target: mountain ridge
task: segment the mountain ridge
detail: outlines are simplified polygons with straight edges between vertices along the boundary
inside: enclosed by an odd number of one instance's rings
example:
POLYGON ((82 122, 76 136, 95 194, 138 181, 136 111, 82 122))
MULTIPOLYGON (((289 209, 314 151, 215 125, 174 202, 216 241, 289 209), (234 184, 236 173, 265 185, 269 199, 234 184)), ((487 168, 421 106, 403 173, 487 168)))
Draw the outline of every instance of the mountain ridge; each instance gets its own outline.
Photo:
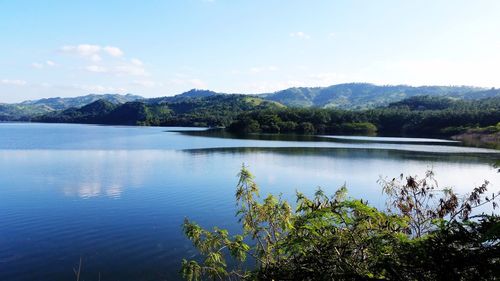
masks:
POLYGON ((144 97, 127 93, 129 94, 95 94, 91 93, 83 96, 69 97, 53 97, 45 98, 34 100, 29 100, 23 101, 17 104, 26 105, 45 105, 50 107, 55 110, 59 110, 66 109, 72 107, 80 107, 91 103, 97 100, 103 99, 113 103, 123 103, 137 100, 144 99, 144 97))
POLYGON ((322 87, 293 87, 271 93, 249 94, 225 93, 199 89, 193 89, 174 96, 165 96, 146 98, 131 94, 122 95, 118 94, 91 94, 83 96, 65 98, 57 97, 26 101, 14 104, 0 104, 0 120, 7 121, 28 121, 35 117, 54 112, 58 112, 73 108, 79 108, 96 101, 102 99, 117 105, 124 104, 128 102, 140 102, 150 105, 170 104, 176 106, 200 106, 202 101, 210 103, 211 98, 221 96, 248 97, 254 98, 259 104, 263 101, 276 102, 275 106, 282 106, 304 108, 312 107, 321 108, 334 108, 350 110, 356 110, 383 107, 408 98, 420 96, 442 97, 460 100, 474 100, 493 97, 500 97, 500 89, 491 88, 491 89, 469 86, 421 86, 417 87, 405 85, 378 85, 367 83, 345 83, 322 87))
POLYGON ((33 117, 54 112, 67 110, 71 108, 79 108, 87 105, 99 100, 105 100, 114 104, 121 104, 132 101, 143 100, 144 98, 140 96, 131 94, 119 95, 121 94, 88 94, 88 95, 73 97, 56 97, 44 98, 36 100, 28 100, 17 103, 0 103, 0 121, 25 121, 29 120, 33 117))
POLYGON ((269 101, 246 95, 230 95, 214 94, 197 98, 188 97, 184 99, 173 100, 168 102, 152 102, 145 100, 128 102, 117 105, 105 100, 98 100, 80 108, 72 108, 61 111, 56 111, 34 117, 31 121, 41 122, 74 123, 86 123, 132 125, 164 125, 187 126, 226 126, 230 124, 239 113, 255 110, 280 108, 285 106, 273 101, 269 101))
POLYGON ((258 95, 267 99, 276 101, 288 106, 297 107, 316 107, 327 108, 332 107, 344 109, 363 109, 384 106, 410 97, 422 95, 439 96, 468 99, 477 99, 495 96, 500 96, 500 91, 497 90, 493 93, 484 93, 480 96, 475 94, 490 91, 486 88, 482 88, 470 86, 421 86, 417 87, 405 85, 378 85, 367 83, 345 83, 322 87, 294 87, 271 93, 262 94, 258 95))

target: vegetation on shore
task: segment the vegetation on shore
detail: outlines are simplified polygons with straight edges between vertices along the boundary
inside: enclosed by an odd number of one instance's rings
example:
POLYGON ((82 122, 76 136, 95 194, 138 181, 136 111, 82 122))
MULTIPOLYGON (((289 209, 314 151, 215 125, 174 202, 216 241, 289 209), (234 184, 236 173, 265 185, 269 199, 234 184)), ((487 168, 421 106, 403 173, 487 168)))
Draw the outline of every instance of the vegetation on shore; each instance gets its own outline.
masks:
POLYGON ((332 134, 401 136, 449 137, 456 136, 465 140, 487 140, 495 142, 498 138, 485 137, 485 132, 474 131, 474 128, 490 128, 500 122, 500 90, 493 89, 489 90, 461 87, 429 87, 379 86, 359 83, 361 84, 345 84, 322 88, 294 88, 267 95, 253 95, 222 94, 205 90, 193 90, 176 96, 146 99, 134 96, 105 95, 101 98, 83 106, 66 108, 67 106, 93 100, 99 97, 95 95, 76 98, 60 99, 47 99, 14 105, 0 105, 0 120, 16 120, 42 122, 161 126, 225 127, 231 132, 240 134, 257 133, 332 134), (359 102, 360 107, 350 107, 342 106, 333 101, 340 97, 359 102), (307 97, 309 106, 292 101, 307 97))
POLYGON ((222 127, 229 126, 234 119, 242 112, 258 110, 273 109, 283 107, 283 106, 274 102, 264 100, 249 96, 241 95, 211 95, 211 96, 195 98, 188 97, 176 99, 161 100, 153 102, 136 101, 118 105, 106 101, 100 100, 80 108, 71 108, 60 112, 56 112, 36 117, 31 120, 41 122, 76 123, 116 124, 123 125, 168 126, 222 127))
POLYGON ((330 198, 319 188, 312 199, 298 192, 295 210, 282 198, 269 195, 262 200, 259 195, 259 189, 251 173, 243 166, 240 172, 235 196, 238 208, 237 214, 243 231, 236 235, 230 235, 227 230, 217 228, 206 230, 186 218, 183 227, 184 232, 201 254, 193 260, 183 260, 181 274, 187 280, 201 280, 207 278, 215 280, 494 280, 500 276, 500 217, 496 214, 475 214, 476 209, 490 203, 495 213, 499 194, 487 193, 488 181, 473 189, 471 193, 461 196, 448 189, 439 189, 431 171, 421 178, 411 176, 379 181, 388 199, 387 210, 382 211, 370 206, 365 200, 349 198, 344 185, 330 198))
POLYGON ((461 141, 468 145, 473 146, 485 146, 496 149, 500 149, 500 122, 493 126, 472 128, 468 128, 463 132, 451 137, 455 140, 461 141))
POLYGON ((100 100, 80 108, 73 108, 36 117, 31 120, 41 122, 88 123, 131 125, 225 127, 233 133, 285 133, 308 134, 340 134, 410 136, 443 136, 448 137, 466 132, 470 128, 496 125, 500 120, 500 98, 491 98, 479 100, 456 100, 426 96, 419 96, 391 104, 386 107, 364 110, 352 110, 309 108, 290 108, 277 103, 250 96, 238 95, 211 95, 195 98, 190 97, 156 101, 152 103, 138 102, 129 102, 118 106, 108 101, 100 100))
POLYGON ((272 100, 291 107, 303 107, 332 108, 352 110, 357 110, 368 109, 386 106, 392 103, 417 96, 423 96, 425 95, 440 98, 444 97, 457 100, 479 99, 498 96, 500 92, 498 89, 490 89, 462 86, 426 86, 414 87, 406 85, 377 85, 366 83, 346 83, 323 87, 296 87, 287 89, 273 93, 260 95, 268 100, 272 100))
POLYGON ((495 125, 500 119, 500 98, 491 98, 474 101, 457 101, 447 98, 439 98, 427 96, 419 96, 391 104, 387 107, 367 110, 354 111, 333 109, 320 109, 286 108, 246 112, 239 115, 229 128, 231 132, 246 133, 255 133, 259 132, 274 133, 335 134, 350 134, 371 135, 377 133, 382 135, 403 136, 451 136, 464 132, 470 127, 495 125))
MULTIPOLYGON (((392 103, 417 96, 429 96, 437 98, 447 98, 455 100, 475 100, 496 97, 500 97, 500 89, 491 89, 463 86, 428 86, 414 87, 406 85, 377 85, 366 83, 348 83, 322 87, 295 87, 272 93, 253 95, 257 102, 263 100, 280 104, 284 106, 298 108, 333 108, 345 110, 356 110, 371 109, 379 107, 384 107, 392 103)), ((242 96, 238 94, 219 93, 208 90, 198 90, 194 89, 178 95, 146 99, 140 96, 129 94, 124 95, 114 94, 91 94, 84 96, 63 98, 59 97, 46 98, 37 100, 30 100, 19 103, 9 104, 0 103, 0 121, 28 121, 48 113, 52 114, 72 108, 77 109, 101 99, 117 105, 129 102, 139 101, 148 105, 168 104, 217 96, 242 96)))

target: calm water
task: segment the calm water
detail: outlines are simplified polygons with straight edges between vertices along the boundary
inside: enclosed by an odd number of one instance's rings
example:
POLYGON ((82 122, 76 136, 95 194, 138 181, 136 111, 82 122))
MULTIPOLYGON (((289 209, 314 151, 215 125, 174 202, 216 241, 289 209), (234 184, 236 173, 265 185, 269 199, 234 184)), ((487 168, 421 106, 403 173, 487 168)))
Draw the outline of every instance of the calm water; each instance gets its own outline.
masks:
POLYGON ((83 279, 88 280, 114 280, 177 280, 180 260, 194 255, 189 242, 182 235, 180 225, 186 216, 207 227, 216 225, 235 230, 234 203, 233 197, 237 173, 242 163, 246 163, 255 175, 263 193, 283 193, 284 198, 293 199, 296 189, 310 195, 319 186, 332 194, 340 185, 347 183, 351 196, 367 198, 374 205, 383 207, 383 200, 377 180, 380 176, 395 177, 401 173, 422 174, 428 169, 434 169, 441 186, 451 186, 462 193, 486 180, 492 182, 490 190, 499 190, 500 177, 492 163, 500 159, 498 151, 463 147, 456 144, 426 139, 417 142, 407 139, 336 138, 255 136, 250 139, 238 139, 199 132, 181 132, 182 128, 109 127, 102 126, 49 124, 18 124, 0 123, 0 280, 75 280, 72 270, 83 258, 83 279))

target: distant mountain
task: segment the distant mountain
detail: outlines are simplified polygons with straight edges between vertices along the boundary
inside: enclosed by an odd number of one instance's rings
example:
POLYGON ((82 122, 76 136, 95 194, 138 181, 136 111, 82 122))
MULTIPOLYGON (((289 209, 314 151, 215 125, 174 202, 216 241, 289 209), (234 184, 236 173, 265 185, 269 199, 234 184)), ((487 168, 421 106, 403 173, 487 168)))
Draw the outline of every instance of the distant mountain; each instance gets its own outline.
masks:
POLYGON ((53 111, 53 109, 44 105, 33 105, 11 104, 0 104, 0 121, 28 121, 33 116, 45 114, 49 112, 53 111))
POLYGON ((90 95, 75 97, 64 98, 58 97, 26 101, 14 104, 0 104, 0 121, 27 121, 36 116, 47 114, 51 112, 60 111, 72 108, 79 108, 87 105, 99 100, 103 100, 115 105, 138 100, 143 100, 144 98, 140 96, 129 94, 124 95, 114 94, 103 94, 99 95, 95 94, 88 94, 90 95))
POLYGON ((136 95, 128 94, 124 95, 116 94, 89 94, 89 95, 74 97, 63 98, 59 97, 42 99, 31 101, 25 101, 19 104, 24 105, 44 105, 55 110, 62 110, 74 107, 81 107, 91 103, 98 100, 105 100, 110 102, 114 104, 119 104, 144 99, 143 97, 136 95))
POLYGON ((331 107, 345 109, 360 109, 371 108, 390 105, 390 103, 397 102, 409 97, 426 95, 430 96, 455 98, 462 99, 477 99, 500 96, 500 89, 495 89, 487 90, 482 88, 463 86, 427 86, 415 87, 403 85, 389 86, 378 86, 373 84, 363 83, 350 83, 348 84, 340 84, 327 87, 319 87, 309 88, 305 87, 295 88, 291 88, 273 93, 257 95, 260 97, 270 100, 276 101, 287 106, 298 107, 318 107, 327 108, 331 107))
POLYGON ((150 104, 159 104, 164 103, 179 102, 186 101, 194 99, 204 98, 219 95, 228 95, 224 93, 218 93, 213 91, 207 90, 192 89, 192 90, 173 96, 170 96, 154 98, 147 99, 146 102, 150 104))
POLYGON ((72 108, 61 111, 53 112, 33 118, 33 121, 46 122, 79 123, 115 124, 130 125, 164 125, 187 126, 228 126, 234 119, 239 114, 243 112, 261 109, 273 109, 285 107, 276 102, 246 95, 238 95, 208 94, 204 93, 199 97, 185 96, 181 98, 164 99, 160 100, 156 99, 148 99, 116 105, 105 100, 99 100, 80 108, 72 108))
POLYGON ((147 123, 157 123, 161 121, 147 121, 152 115, 151 111, 159 110, 163 112, 168 111, 173 115, 161 122, 165 124, 174 124, 173 119, 177 120, 179 124, 188 124, 193 122, 206 123, 211 125, 227 123, 227 116, 235 115, 229 111, 239 112, 264 107, 305 107, 334 108, 354 110, 391 106, 406 106, 411 109, 418 108, 428 109, 449 106, 453 101, 462 100, 476 100, 489 98, 500 97, 500 89, 491 89, 463 86, 427 86, 415 87, 403 85, 389 85, 381 86, 365 83, 336 84, 328 87, 306 87, 292 88, 268 94, 248 95, 220 93, 214 91, 193 89, 178 95, 146 99, 139 96, 129 94, 125 95, 110 94, 98 95, 92 94, 84 96, 71 98, 50 98, 24 102, 16 104, 0 104, 0 120, 18 120, 22 121, 43 120, 50 122, 69 120, 68 122, 85 122, 98 123, 102 120, 106 123, 127 124, 142 120, 147 123), (99 100, 102 102, 92 105, 97 107, 92 114, 86 106, 99 100), (122 108, 123 112, 110 113, 121 108, 117 105, 127 105, 122 108), (125 118, 125 114, 131 114, 137 117, 125 118), (191 116, 185 120, 177 119, 187 115, 191 116), (203 122, 197 115, 206 117, 203 122), (397 104, 404 99, 406 104, 397 104), (224 118, 220 112, 227 113, 224 118))
POLYGON ((220 95, 222 93, 217 93, 213 91, 207 90, 193 89, 189 91, 188 91, 176 96, 176 97, 183 98, 199 98, 208 97, 216 95, 220 95))
POLYGON ((108 114, 117 108, 119 105, 113 103, 103 99, 93 102, 80 108, 71 108, 60 111, 53 111, 39 116, 35 116, 32 118, 36 121, 47 121, 49 122, 54 121, 64 123, 94 123, 99 120, 102 115, 108 114))
POLYGON ((463 101, 463 100, 454 99, 449 97, 435 96, 423 95, 425 96, 413 96, 397 102, 391 103, 387 106, 390 108, 406 108, 410 110, 441 110, 449 108, 463 101))

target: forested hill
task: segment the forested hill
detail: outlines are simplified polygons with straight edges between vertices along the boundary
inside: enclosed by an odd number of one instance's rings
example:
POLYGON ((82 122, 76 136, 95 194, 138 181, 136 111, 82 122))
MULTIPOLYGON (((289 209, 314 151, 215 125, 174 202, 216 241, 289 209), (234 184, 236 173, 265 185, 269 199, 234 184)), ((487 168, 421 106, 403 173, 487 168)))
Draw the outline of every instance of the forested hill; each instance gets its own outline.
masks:
POLYGON ((0 121, 19 120, 29 120, 34 117, 56 111, 65 110, 71 108, 77 108, 82 107, 98 100, 104 100, 114 104, 119 104, 144 99, 143 97, 130 94, 123 95, 115 94, 90 94, 85 96, 61 98, 62 97, 47 98, 36 100, 31 100, 13 104, 0 104, 0 121))
MULTIPOLYGON (((290 107, 303 107, 332 108, 352 110, 368 109, 387 106, 392 103, 398 102, 404 99, 418 96, 443 97, 450 98, 454 100, 474 100, 492 97, 500 97, 500 89, 488 89, 464 86, 429 86, 415 87, 402 85, 392 86, 381 86, 365 83, 350 83, 348 84, 340 84, 327 87, 291 88, 273 93, 253 95, 251 97, 278 103, 290 107)), ((199 104, 200 100, 206 99, 206 101, 223 99, 231 100, 230 95, 236 100, 241 96, 237 94, 218 93, 213 91, 194 89, 179 95, 145 99, 139 96, 130 94, 125 95, 111 94, 98 95, 94 94, 79 97, 67 98, 49 98, 12 104, 0 104, 0 121, 18 121, 41 120, 40 116, 44 115, 57 116, 62 111, 72 108, 73 111, 98 100, 105 100, 116 105, 137 101, 141 101, 149 106, 164 104, 184 103, 199 104)))
POLYGON ((488 89, 464 86, 429 86, 415 87, 403 85, 387 86, 378 86, 373 84, 363 83, 350 83, 348 84, 340 84, 327 87, 317 87, 313 88, 309 87, 291 88, 273 93, 265 94, 259 96, 269 100, 277 101, 287 106, 298 107, 310 107, 352 109, 362 109, 373 108, 387 105, 410 97, 426 95, 440 97, 448 97, 458 99, 479 99, 500 96, 500 89, 488 89))
POLYGON ((186 101, 194 99, 205 98, 218 95, 226 95, 228 94, 213 92, 215 91, 205 90, 193 89, 191 90, 178 95, 162 97, 154 98, 147 99, 145 102, 149 104, 157 104, 173 102, 177 102, 186 101))
POLYGON ((218 126, 229 126, 239 114, 250 111, 261 110, 274 110, 285 107, 278 103, 246 95, 230 95, 214 94, 197 97, 190 96, 154 99, 131 102, 117 105, 105 100, 99 100, 80 108, 71 108, 63 111, 59 111, 33 117, 32 121, 42 122, 75 123, 88 123, 134 125, 195 126, 211 127, 218 126))
POLYGON ((469 129, 493 126, 496 127, 500 120, 500 97, 487 98, 478 100, 459 100, 443 97, 419 96, 406 99, 399 102, 393 103, 386 107, 362 110, 347 110, 327 108, 300 108, 288 107, 284 109, 246 112, 240 115, 230 126, 229 130, 236 133, 286 133, 319 134, 349 134, 372 135, 376 134, 390 136, 451 136, 463 133, 469 129))
POLYGON ((324 88, 294 88, 267 95, 248 95, 219 93, 206 90, 193 90, 174 96, 145 99, 138 96, 128 95, 91 95, 75 98, 60 98, 48 99, 11 105, 0 105, 0 120, 14 120, 43 122, 175 126, 226 127, 236 133, 263 133, 348 134, 367 134, 425 136, 450 136, 464 133, 470 129, 495 126, 500 122, 500 90, 496 89, 487 90, 473 87, 443 87, 377 86, 370 84, 342 84, 324 88))
POLYGON ((42 99, 31 101, 25 101, 19 104, 24 105, 41 105, 49 107, 54 110, 62 110, 74 107, 81 107, 91 103, 98 100, 105 100, 115 104, 119 104, 127 102, 139 100, 144 99, 143 97, 136 95, 128 94, 124 95, 116 94, 90 94, 84 96, 63 98, 59 97, 42 99))

